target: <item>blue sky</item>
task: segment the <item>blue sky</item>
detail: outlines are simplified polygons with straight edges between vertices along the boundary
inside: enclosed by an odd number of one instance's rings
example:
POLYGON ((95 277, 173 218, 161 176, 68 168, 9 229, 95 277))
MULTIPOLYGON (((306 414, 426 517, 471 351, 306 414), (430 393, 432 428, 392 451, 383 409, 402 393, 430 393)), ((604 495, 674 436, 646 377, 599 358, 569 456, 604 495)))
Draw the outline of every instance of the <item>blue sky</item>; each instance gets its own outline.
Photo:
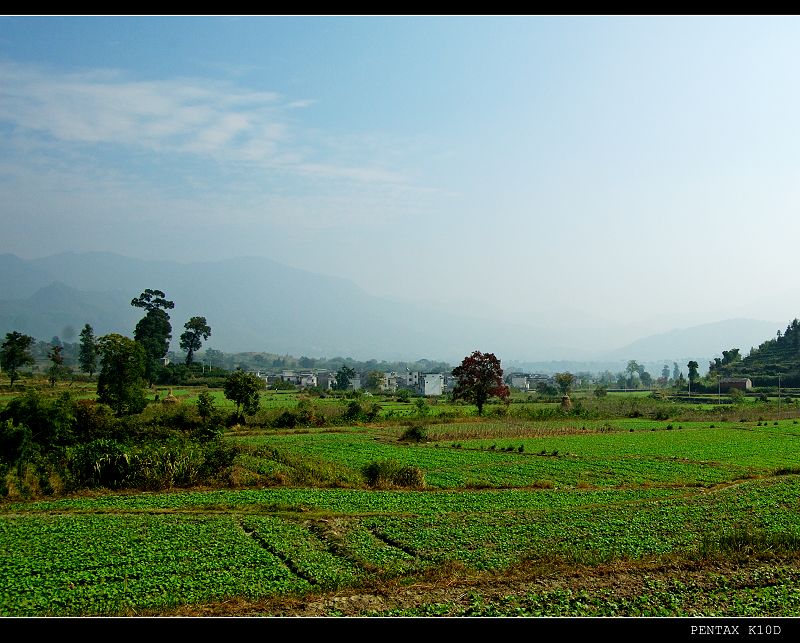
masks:
POLYGON ((638 333, 741 316, 785 322, 798 315, 794 267, 800 197, 800 82, 800 21, 796 18, 349 17, 0 18, 0 251, 31 258, 63 251, 103 250, 143 258, 170 257, 184 262, 260 254, 300 268, 349 278, 370 292, 396 299, 428 301, 482 315, 580 327, 589 322, 638 333))

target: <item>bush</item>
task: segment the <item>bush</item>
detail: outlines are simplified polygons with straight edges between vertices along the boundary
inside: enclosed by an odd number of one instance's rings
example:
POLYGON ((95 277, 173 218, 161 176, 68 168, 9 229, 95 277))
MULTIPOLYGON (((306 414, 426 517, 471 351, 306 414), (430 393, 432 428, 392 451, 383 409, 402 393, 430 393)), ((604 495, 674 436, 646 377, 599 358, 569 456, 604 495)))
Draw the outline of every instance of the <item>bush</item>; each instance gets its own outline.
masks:
POLYGON ((69 455, 68 468, 71 478, 71 483, 74 488, 93 487, 119 488, 127 485, 130 479, 131 469, 131 456, 125 449, 123 445, 113 440, 101 439, 75 447, 69 455))
POLYGON ((31 430, 26 426, 14 426, 10 420, 0 421, 0 463, 5 463, 8 465, 12 465, 25 458, 25 454, 30 450, 31 444, 31 430))
POLYGON ((297 414, 290 410, 286 409, 279 414, 272 422, 272 426, 276 428, 295 428, 299 423, 297 414))
POLYGON ((348 403, 345 411, 342 417, 344 421, 354 422, 362 419, 364 415, 363 411, 359 402, 355 400, 353 400, 348 403))
POLYGON ((87 442, 98 439, 111 437, 115 432, 117 422, 113 415, 113 411, 107 405, 98 403, 93 400, 82 399, 77 401, 75 405, 75 433, 80 441, 87 442))
POLYGON ((30 390, 25 395, 12 399, 0 414, 0 421, 9 420, 15 426, 24 426, 30 429, 31 439, 35 442, 47 448, 72 444, 76 441, 74 432, 75 426, 75 404, 68 393, 64 393, 54 399, 41 396, 36 390, 30 390))
POLYGON ((216 480, 222 481, 230 476, 230 471, 236 457, 241 451, 241 447, 218 440, 206 446, 203 452, 204 458, 199 470, 200 478, 207 481, 216 480))
POLYGON ((204 391, 199 394, 197 402, 197 408, 199 416, 205 421, 207 421, 212 417, 214 410, 214 397, 208 391, 204 391))
POLYGON ((413 425, 408 427, 402 434, 400 438, 401 441, 412 441, 419 442, 428 440, 428 435, 426 427, 420 424, 421 425, 413 425))
POLYGON ((424 474, 419 467, 400 465, 396 460, 387 460, 375 461, 363 467, 362 472, 370 487, 385 488, 390 487, 413 488, 425 488, 424 474))

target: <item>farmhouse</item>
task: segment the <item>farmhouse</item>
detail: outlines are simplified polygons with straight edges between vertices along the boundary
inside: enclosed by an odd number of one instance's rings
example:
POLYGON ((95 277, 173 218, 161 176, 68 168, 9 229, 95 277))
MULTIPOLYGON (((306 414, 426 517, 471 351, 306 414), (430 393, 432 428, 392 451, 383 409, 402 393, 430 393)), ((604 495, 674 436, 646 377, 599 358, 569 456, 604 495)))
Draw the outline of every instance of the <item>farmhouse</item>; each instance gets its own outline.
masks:
POLYGON ((525 391, 529 390, 529 378, 527 374, 521 373, 514 373, 510 375, 510 384, 512 388, 519 390, 525 391))
POLYGON ((748 378, 723 378, 720 382, 720 390, 726 392, 733 388, 743 390, 750 390, 752 387, 752 381, 748 378))
POLYGON ((426 374, 421 377, 420 393, 426 396, 431 395, 438 396, 442 395, 444 386, 444 376, 440 373, 436 373, 432 374, 426 374))

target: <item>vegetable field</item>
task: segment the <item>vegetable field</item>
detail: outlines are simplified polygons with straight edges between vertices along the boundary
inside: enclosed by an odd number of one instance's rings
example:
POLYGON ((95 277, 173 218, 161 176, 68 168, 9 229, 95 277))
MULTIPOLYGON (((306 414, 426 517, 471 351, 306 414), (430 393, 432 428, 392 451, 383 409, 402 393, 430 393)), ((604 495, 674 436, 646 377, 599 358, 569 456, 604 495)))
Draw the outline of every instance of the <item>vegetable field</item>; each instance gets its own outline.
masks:
MULTIPOLYGON (((426 418, 394 419, 383 411, 376 421, 322 427, 231 427, 221 439, 237 449, 227 484, 161 492, 96 490, 27 500, 7 498, 0 504, 0 616, 152 615, 173 614, 472 616, 684 616, 800 616, 800 425, 792 417, 766 420, 664 420, 636 417, 530 419, 518 416, 480 418, 428 414, 426 418), (371 487, 364 471, 382 461, 420 472, 416 483, 404 487, 390 481, 371 487)), ((298 397, 282 393, 271 398, 293 409, 298 397)), ((188 399, 194 392, 175 389, 174 394, 188 399)))

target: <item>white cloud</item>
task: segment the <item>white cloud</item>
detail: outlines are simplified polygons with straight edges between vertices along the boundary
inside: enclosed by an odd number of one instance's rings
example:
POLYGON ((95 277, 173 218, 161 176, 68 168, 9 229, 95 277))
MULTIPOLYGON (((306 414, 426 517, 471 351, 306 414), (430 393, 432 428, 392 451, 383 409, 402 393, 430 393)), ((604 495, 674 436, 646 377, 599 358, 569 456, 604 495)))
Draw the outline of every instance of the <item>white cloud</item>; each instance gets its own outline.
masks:
POLYGON ((282 171, 304 176, 361 182, 394 183, 404 180, 401 173, 372 166, 368 157, 362 166, 330 156, 329 150, 308 144, 300 125, 288 117, 288 111, 312 105, 313 99, 288 101, 275 92, 253 91, 228 83, 200 79, 132 80, 115 70, 94 70, 78 73, 57 73, 40 67, 0 61, 0 120, 12 124, 18 132, 36 133, 50 139, 54 146, 67 144, 120 146, 163 154, 191 155, 214 161, 257 164, 267 171, 282 171))
POLYGON ((296 100, 288 103, 287 106, 289 108, 296 109, 308 107, 316 103, 316 101, 312 99, 299 99, 301 100, 296 100))

